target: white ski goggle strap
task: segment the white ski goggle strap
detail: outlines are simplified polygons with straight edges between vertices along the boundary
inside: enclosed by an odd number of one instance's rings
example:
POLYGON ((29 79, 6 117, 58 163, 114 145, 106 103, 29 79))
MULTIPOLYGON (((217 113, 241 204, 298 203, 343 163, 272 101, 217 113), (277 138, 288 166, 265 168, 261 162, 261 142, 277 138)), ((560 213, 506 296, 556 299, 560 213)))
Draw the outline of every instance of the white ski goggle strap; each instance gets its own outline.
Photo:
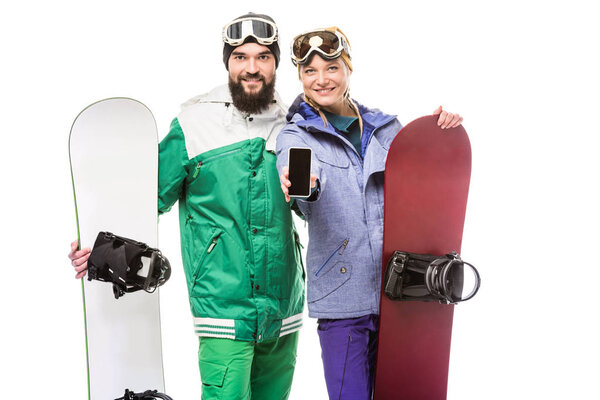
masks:
POLYGON ((238 46, 242 44, 247 37, 251 36, 255 38, 260 45, 269 45, 277 41, 278 35, 277 26, 271 21, 265 19, 248 17, 232 21, 223 28, 223 41, 232 46, 238 46))
POLYGON ((342 34, 336 31, 332 31, 319 29, 301 34, 295 37, 291 45, 291 57, 294 65, 301 65, 305 64, 310 55, 315 51, 319 53, 324 59, 329 60, 335 59, 341 55, 343 50, 350 56, 349 46, 342 34))

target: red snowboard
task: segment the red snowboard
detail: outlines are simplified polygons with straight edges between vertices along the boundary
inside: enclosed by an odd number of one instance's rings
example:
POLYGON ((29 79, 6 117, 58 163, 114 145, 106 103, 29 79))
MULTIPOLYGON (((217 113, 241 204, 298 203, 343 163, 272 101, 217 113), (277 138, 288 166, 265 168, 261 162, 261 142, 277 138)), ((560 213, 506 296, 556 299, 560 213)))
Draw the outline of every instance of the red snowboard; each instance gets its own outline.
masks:
MULTIPOLYGON (((395 250, 424 254, 442 255, 455 251, 460 251, 471 169, 471 151, 468 137, 463 127, 442 130, 437 125, 438 116, 427 116, 418 119, 404 127, 392 143, 388 153, 385 174, 384 232, 383 239, 383 276, 388 262, 395 250)), ((381 300, 379 338, 374 395, 374 400, 446 400, 453 313, 455 306, 434 302, 412 301, 392 301, 382 293, 381 300)))

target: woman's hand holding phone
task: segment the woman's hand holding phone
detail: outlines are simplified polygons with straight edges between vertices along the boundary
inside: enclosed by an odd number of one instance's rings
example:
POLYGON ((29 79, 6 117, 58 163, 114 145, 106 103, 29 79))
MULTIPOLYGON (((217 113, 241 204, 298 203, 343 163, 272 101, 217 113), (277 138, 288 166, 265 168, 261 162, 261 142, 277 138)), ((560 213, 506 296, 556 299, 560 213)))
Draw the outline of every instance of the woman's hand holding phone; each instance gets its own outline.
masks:
MULTIPOLYGON (((291 186, 291 182, 289 179, 289 167, 285 165, 282 169, 282 174, 280 175, 281 187, 283 192, 285 196, 286 202, 290 202, 289 187, 291 186)), ((313 174, 310 174, 310 187, 311 189, 316 187, 317 176, 313 174)))

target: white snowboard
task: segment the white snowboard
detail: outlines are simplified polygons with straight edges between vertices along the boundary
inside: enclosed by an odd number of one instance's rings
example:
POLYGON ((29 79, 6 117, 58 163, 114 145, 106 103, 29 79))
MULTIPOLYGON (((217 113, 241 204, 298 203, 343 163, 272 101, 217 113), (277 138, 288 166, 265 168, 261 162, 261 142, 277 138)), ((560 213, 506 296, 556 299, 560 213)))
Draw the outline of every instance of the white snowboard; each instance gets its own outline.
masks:
MULTIPOLYGON (((145 243, 157 249, 157 210, 158 142, 156 124, 152 114, 146 106, 136 100, 124 98, 110 98, 90 105, 77 116, 71 129, 69 147, 80 246, 92 248, 99 231, 107 231, 145 243)), ((83 280, 83 291, 88 372, 89 400, 110 400, 123 396, 126 388, 138 392, 155 389, 164 393, 159 300, 158 290, 152 294, 142 291, 126 294, 118 299, 114 297, 111 283, 87 280, 87 275, 83 280)))

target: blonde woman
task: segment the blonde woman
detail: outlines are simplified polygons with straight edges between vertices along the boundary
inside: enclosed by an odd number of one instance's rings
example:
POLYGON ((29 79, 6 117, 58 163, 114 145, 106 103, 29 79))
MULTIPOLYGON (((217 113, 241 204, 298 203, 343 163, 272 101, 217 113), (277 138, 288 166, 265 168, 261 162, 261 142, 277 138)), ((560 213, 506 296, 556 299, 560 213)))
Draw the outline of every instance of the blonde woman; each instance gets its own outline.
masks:
MULTIPOLYGON (((313 158, 312 195, 306 199, 296 199, 298 207, 308 222, 309 240, 307 255, 308 306, 310 316, 318 319, 318 328, 326 383, 330 399, 370 399, 373 387, 380 295, 382 238, 383 232, 383 176, 387 151, 392 141, 402 126, 395 117, 363 106, 349 96, 349 82, 353 71, 348 40, 338 27, 314 30, 297 36, 292 43, 292 61, 297 67, 303 91, 290 108, 287 118, 288 123, 279 135, 277 141, 278 166, 284 194, 289 202, 288 151, 289 147, 307 147, 312 149, 313 158)), ((438 125, 445 129, 460 125, 462 118, 457 114, 448 113, 439 107, 433 114, 439 114, 438 125)))

